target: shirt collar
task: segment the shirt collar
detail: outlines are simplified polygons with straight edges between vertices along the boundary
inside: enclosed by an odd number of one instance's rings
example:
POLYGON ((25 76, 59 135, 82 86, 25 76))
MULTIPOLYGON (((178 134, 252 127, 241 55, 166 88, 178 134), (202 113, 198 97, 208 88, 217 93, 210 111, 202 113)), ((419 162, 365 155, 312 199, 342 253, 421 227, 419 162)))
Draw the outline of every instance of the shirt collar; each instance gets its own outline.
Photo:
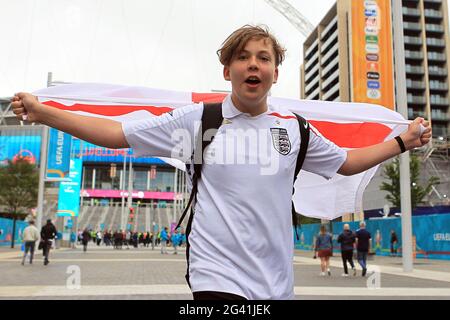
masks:
POLYGON ((224 100, 222 104, 222 114, 224 119, 230 119, 242 114, 242 112, 235 107, 233 103, 231 98, 231 94, 224 99, 224 100))
MULTIPOLYGON (((241 112, 240 110, 236 108, 231 98, 231 94, 230 94, 223 100, 222 105, 222 115, 224 119, 230 119, 238 116, 243 114, 246 115, 250 116, 249 114, 241 112)), ((268 104, 268 110, 264 113, 254 118, 258 118, 258 117, 268 113, 271 108, 270 104, 269 106, 268 104)))

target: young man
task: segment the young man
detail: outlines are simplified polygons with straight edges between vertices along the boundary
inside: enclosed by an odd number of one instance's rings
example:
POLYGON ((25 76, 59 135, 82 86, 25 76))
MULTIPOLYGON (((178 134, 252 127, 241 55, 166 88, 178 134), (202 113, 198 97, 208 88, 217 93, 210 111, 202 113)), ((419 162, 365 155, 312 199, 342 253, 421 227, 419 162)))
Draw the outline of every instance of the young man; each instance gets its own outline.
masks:
POLYGON ((57 232, 56 228, 52 222, 49 218, 46 223, 41 229, 40 235, 41 237, 41 241, 43 241, 43 247, 44 265, 48 265, 49 261, 49 255, 52 244, 55 239, 57 232))
POLYGON ((30 257, 29 261, 31 265, 32 264, 34 255, 35 248, 35 244, 39 239, 39 232, 37 228, 35 226, 35 222, 32 220, 29 221, 29 226, 26 227, 23 232, 22 237, 23 242, 25 247, 23 259, 21 264, 24 265, 28 252, 30 252, 30 257))
POLYGON ((343 231, 338 237, 337 241, 341 246, 341 253, 344 269, 343 277, 348 277, 348 270, 347 261, 349 262, 353 272, 353 276, 356 276, 356 270, 353 261, 353 252, 355 240, 355 235, 350 228, 349 224, 344 224, 343 231))
MULTIPOLYGON (((293 234, 291 210, 292 185, 300 141, 299 124, 294 114, 280 111, 278 107, 267 104, 267 97, 272 86, 278 79, 278 67, 283 61, 285 51, 268 31, 260 27, 244 26, 233 33, 224 43, 218 54, 223 67, 224 80, 231 81, 232 92, 222 103, 222 115, 225 120, 207 149, 198 188, 194 213, 189 222, 191 230, 187 240, 188 273, 187 278, 195 299, 290 299, 294 298, 293 259, 293 234), (260 138, 259 145, 247 144, 241 148, 229 147, 244 134, 254 132, 260 138), (276 169, 266 173, 261 169, 268 163, 273 163, 276 169)), ((27 115, 28 121, 36 121, 69 133, 91 143, 111 148, 133 148, 137 156, 147 155, 165 157, 175 157, 173 150, 180 147, 172 137, 173 132, 183 130, 193 142, 198 135, 195 123, 201 120, 204 104, 187 106, 161 116, 122 124, 111 120, 86 117, 66 112, 40 104, 34 96, 26 93, 18 93, 13 99, 13 109, 18 118, 27 115)), ((392 140, 371 147, 347 152, 320 137, 311 131, 309 145, 302 169, 318 174, 328 179, 337 173, 348 175, 359 173, 401 153, 400 142, 392 140)), ((420 118, 415 120, 401 138, 407 150, 424 145, 430 140, 431 130, 427 122, 420 118), (420 123, 427 129, 420 135, 420 123)), ((185 162, 192 153, 192 148, 183 152, 185 162)))
POLYGON ((360 221, 360 228, 356 232, 357 259, 362 269, 362 276, 365 277, 367 272, 367 258, 368 254, 371 250, 371 240, 372 240, 370 232, 366 230, 366 224, 364 221, 360 221))
POLYGON ((398 240, 397 236, 394 230, 391 230, 390 247, 391 245, 391 256, 397 257, 398 240))

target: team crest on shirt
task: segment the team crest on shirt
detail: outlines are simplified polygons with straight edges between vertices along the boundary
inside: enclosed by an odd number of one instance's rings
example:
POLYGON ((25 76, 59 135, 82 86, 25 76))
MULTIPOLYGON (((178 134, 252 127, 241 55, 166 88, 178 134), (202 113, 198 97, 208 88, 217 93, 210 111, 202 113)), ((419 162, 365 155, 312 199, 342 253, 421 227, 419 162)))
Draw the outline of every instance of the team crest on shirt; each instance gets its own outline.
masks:
POLYGON ((291 145, 288 134, 287 130, 283 128, 271 128, 272 142, 273 140, 274 147, 279 153, 283 155, 287 155, 290 153, 291 149, 291 145))

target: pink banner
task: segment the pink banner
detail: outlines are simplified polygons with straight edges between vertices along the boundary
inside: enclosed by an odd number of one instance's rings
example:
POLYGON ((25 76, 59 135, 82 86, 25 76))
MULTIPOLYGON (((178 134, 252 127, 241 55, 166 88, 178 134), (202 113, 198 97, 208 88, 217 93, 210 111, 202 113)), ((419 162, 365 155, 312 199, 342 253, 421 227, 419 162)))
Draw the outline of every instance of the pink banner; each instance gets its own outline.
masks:
MULTIPOLYGON (((93 197, 116 198, 122 198, 122 191, 125 197, 128 197, 128 191, 123 192, 122 190, 111 190, 88 189, 84 190, 81 190, 81 196, 86 197, 93 197)), ((151 192, 137 191, 133 191, 132 197, 136 199, 147 199, 170 200, 174 200, 175 194, 174 192, 151 192)))

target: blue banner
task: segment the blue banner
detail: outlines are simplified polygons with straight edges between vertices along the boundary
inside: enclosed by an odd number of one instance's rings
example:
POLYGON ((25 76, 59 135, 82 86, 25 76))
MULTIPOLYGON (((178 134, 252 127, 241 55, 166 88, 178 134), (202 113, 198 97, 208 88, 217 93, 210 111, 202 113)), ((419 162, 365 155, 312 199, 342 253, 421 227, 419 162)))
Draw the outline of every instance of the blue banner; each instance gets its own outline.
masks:
MULTIPOLYGON (((128 159, 127 160, 128 163, 129 156, 134 154, 132 149, 110 149, 102 147, 97 146, 93 144, 83 141, 82 146, 83 151, 81 155, 84 162, 97 162, 118 163, 122 163, 125 155, 128 159)), ((157 158, 134 158, 133 161, 134 164, 138 163, 143 164, 155 164, 164 165, 165 162, 157 158)), ((74 151, 75 153, 80 154, 80 147, 76 148, 75 146, 74 151)))
POLYGON ((49 134, 48 159, 46 177, 49 178, 65 178, 69 174, 70 166, 70 154, 71 150, 72 136, 68 134, 50 127, 49 134))
MULTIPOLYGON (((13 221, 12 219, 0 218, 0 246, 7 246, 11 245, 13 225, 13 221)), ((22 241, 22 235, 23 231, 28 224, 27 222, 17 220, 16 223, 15 238, 14 236, 15 242, 16 244, 20 244, 22 241)))
MULTIPOLYGON (((412 216, 412 227, 413 253, 416 258, 443 259, 450 260, 450 213, 448 214, 412 216)), ((366 229, 371 233, 372 239, 371 246, 376 255, 387 256, 391 254, 390 242, 392 229, 396 233, 398 241, 397 246, 397 251, 401 256, 402 246, 402 241, 401 218, 378 218, 366 220, 366 229)), ((302 250, 313 250, 313 246, 316 238, 319 232, 320 224, 306 224, 297 229, 301 240, 297 240, 294 233, 295 248, 302 250)), ((337 243, 336 239, 342 231, 345 223, 349 224, 351 230, 355 231, 359 229, 359 222, 333 222, 329 231, 333 236, 333 246, 336 253, 340 253, 340 244, 337 243)))
MULTIPOLYGON (((24 157, 33 163, 39 164, 40 158, 41 136, 0 136, 0 165, 6 165, 8 159, 13 160, 20 156, 24 157)), ((72 146, 72 158, 75 154, 83 157, 84 162, 109 163, 122 163, 124 159, 124 154, 128 157, 133 154, 132 149, 110 149, 97 146, 83 141, 82 146, 83 152, 80 154, 80 146, 72 146)), ((157 158, 145 157, 147 158, 134 158, 132 163, 164 165, 165 162, 157 158)), ((77 139, 73 139, 75 142, 77 139)))
POLYGON ((8 160, 14 161, 19 157, 23 157, 33 164, 39 165, 40 159, 40 152, 41 136, 0 136, 0 165, 7 165, 8 160))
POLYGON ((439 215, 414 217, 413 222, 413 241, 415 245, 415 250, 417 257, 444 259, 450 259, 450 214, 448 215, 439 215))
POLYGON ((80 190, 81 186, 82 168, 82 159, 72 158, 70 161, 70 170, 69 177, 70 181, 64 181, 60 183, 60 187, 59 194, 57 216, 69 216, 74 217, 79 215, 80 190))

